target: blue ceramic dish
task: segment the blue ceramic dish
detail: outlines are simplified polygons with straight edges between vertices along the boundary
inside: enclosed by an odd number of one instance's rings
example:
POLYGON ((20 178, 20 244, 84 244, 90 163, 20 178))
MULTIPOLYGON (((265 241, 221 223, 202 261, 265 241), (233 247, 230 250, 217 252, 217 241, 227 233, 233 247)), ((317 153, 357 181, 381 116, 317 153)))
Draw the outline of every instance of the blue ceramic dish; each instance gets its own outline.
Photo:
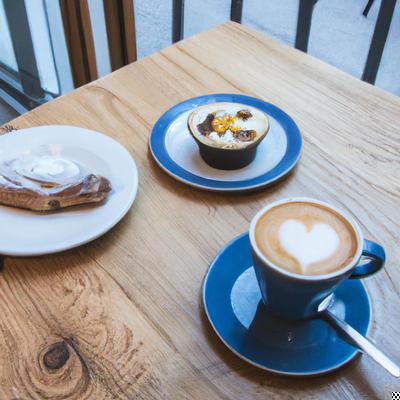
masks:
MULTIPOLYGON (((227 244, 215 258, 204 280, 203 293, 204 308, 213 328, 224 344, 238 356, 251 364, 270 372, 292 376, 308 376, 325 374, 341 367, 354 358, 360 352, 340 338, 332 327, 322 319, 316 319, 301 321, 285 321, 274 317, 266 312, 264 307, 252 264, 249 236, 245 233, 227 244)), ((335 291, 334 313, 345 320, 363 335, 367 334, 371 319, 371 309, 369 297, 362 283, 357 280, 345 280, 335 291)))
POLYGON ((150 134, 149 145, 152 156, 160 167, 168 174, 174 178, 189 185, 199 188, 214 191, 242 191, 259 189, 279 181, 294 168, 300 156, 302 145, 302 140, 299 129, 289 115, 274 105, 257 98, 236 94, 212 94, 189 99, 176 105, 165 112, 155 124, 150 134), (200 157, 198 147, 187 127, 187 118, 194 109, 202 105, 218 102, 234 102, 251 106, 259 109, 267 114, 271 124, 270 130, 263 141, 259 144, 255 160, 248 166, 238 170, 230 171, 222 171, 209 167, 200 157))

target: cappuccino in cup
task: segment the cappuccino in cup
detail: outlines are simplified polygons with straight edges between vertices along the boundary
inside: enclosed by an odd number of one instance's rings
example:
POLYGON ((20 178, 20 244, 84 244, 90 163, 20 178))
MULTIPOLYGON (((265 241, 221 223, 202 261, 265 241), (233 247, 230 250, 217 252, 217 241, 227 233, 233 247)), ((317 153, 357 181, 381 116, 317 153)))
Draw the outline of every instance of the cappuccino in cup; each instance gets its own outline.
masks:
POLYGON ((334 292, 338 286, 347 278, 363 278, 381 270, 385 261, 385 251, 379 244, 363 238, 361 229, 351 216, 335 207, 321 201, 309 198, 297 197, 278 201, 267 205, 255 215, 250 225, 249 237, 254 269, 264 304, 271 313, 283 319, 296 320, 318 316, 318 308, 321 302, 334 292))
POLYGON ((358 237, 351 223, 335 210, 324 205, 313 202, 301 201, 296 201, 279 204, 265 211, 257 220, 254 231, 254 237, 258 248, 265 257, 278 267, 289 272, 308 276, 329 274, 339 271, 350 263, 357 253, 359 246, 358 237))

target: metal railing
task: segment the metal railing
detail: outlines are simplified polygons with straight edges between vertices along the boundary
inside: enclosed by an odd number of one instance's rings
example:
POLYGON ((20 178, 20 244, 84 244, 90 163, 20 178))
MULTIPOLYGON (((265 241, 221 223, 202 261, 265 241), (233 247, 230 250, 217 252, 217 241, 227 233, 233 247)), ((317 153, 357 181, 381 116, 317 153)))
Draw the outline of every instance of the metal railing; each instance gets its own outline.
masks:
POLYGON ((382 0, 370 47, 365 67, 362 76, 362 80, 374 84, 375 82, 382 56, 384 48, 386 42, 392 19, 394 10, 396 4, 396 0, 382 0))
MULTIPOLYGON (((33 108, 53 98, 55 95, 44 90, 41 84, 32 41, 32 35, 29 28, 27 13, 24 0, 3 0, 4 7, 9 27, 12 42, 19 71, 8 71, 6 66, 0 63, 0 93, 12 99, 25 110, 33 108)), ((396 0, 381 0, 380 6, 365 65, 361 79, 372 84, 375 82, 392 19, 396 0)), ((318 0, 299 0, 295 45, 297 49, 307 52, 313 12, 318 0)), ((184 37, 184 18, 185 4, 184 0, 172 0, 173 11, 172 18, 172 42, 177 42, 184 37)), ((230 19, 238 23, 242 22, 243 9, 246 5, 245 0, 231 0, 230 9, 230 19)), ((373 0, 369 0, 363 15, 368 12, 373 0)), ((134 18, 132 10, 132 21, 128 19, 134 26, 134 18)), ((122 20, 121 27, 126 22, 122 20)), ((132 62, 128 59, 125 63, 132 62)))
MULTIPOLYGON (((376 83, 375 82, 392 19, 394 10, 396 4, 396 0, 381 0, 380 8, 364 69, 361 79, 372 84, 376 83)), ((314 7, 318 0, 299 0, 299 7, 296 32, 295 47, 307 53, 310 32, 314 7)), ((173 42, 175 43, 183 38, 184 24, 184 0, 173 0, 173 13, 172 34, 173 42)), ((231 5, 230 20, 241 23, 244 0, 231 0, 231 5)))

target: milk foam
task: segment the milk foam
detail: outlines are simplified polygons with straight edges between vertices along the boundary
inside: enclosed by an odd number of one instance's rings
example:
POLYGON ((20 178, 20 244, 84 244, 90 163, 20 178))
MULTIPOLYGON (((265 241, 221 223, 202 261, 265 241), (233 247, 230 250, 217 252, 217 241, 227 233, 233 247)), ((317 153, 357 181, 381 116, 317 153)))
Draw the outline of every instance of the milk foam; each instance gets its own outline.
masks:
POLYGON ((279 229, 279 240, 281 245, 287 253, 296 259, 300 265, 303 273, 307 273, 308 266, 314 263, 327 259, 335 253, 339 246, 340 242, 340 238, 338 234, 330 225, 323 223, 318 223, 314 224, 311 230, 307 231, 306 226, 301 222, 294 219, 290 219, 283 222, 279 229))

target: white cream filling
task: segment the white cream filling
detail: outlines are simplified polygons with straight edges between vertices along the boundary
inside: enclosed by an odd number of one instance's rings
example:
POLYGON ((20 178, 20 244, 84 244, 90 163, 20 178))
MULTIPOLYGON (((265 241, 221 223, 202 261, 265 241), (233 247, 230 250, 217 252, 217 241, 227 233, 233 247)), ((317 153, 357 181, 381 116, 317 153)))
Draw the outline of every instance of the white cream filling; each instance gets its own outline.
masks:
POLYGON ((79 166, 70 160, 58 157, 46 156, 41 157, 31 156, 19 157, 12 162, 11 168, 19 175, 26 178, 44 182, 64 184, 76 180, 80 177, 81 173, 79 166))
POLYGON ((218 133, 214 132, 214 131, 209 134, 208 137, 208 138, 212 140, 216 143, 220 145, 224 145, 233 144, 237 142, 232 133, 230 130, 227 130, 224 135, 219 136, 218 133))

